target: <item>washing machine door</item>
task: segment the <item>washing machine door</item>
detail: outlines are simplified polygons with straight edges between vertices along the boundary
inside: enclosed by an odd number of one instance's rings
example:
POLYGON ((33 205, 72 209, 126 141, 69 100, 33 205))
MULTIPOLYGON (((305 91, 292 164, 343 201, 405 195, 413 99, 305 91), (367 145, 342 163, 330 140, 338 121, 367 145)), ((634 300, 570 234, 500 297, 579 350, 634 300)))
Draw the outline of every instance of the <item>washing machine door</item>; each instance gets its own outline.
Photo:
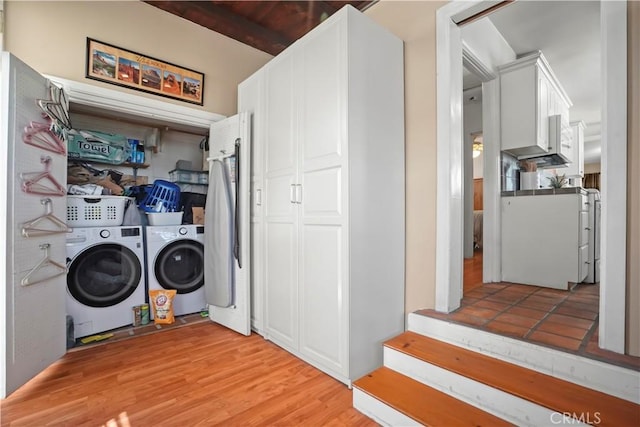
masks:
POLYGON ((202 287, 204 283, 204 247, 202 243, 194 240, 175 240, 162 248, 156 257, 154 264, 154 269, 155 277, 159 284, 165 289, 175 289, 178 294, 185 294, 190 293, 202 287))
POLYGON ((69 293, 79 302, 90 307, 109 307, 117 304, 127 299, 139 286, 142 273, 142 266, 139 258, 128 247, 113 243, 92 246, 81 252, 70 262, 67 278, 67 286, 69 293))

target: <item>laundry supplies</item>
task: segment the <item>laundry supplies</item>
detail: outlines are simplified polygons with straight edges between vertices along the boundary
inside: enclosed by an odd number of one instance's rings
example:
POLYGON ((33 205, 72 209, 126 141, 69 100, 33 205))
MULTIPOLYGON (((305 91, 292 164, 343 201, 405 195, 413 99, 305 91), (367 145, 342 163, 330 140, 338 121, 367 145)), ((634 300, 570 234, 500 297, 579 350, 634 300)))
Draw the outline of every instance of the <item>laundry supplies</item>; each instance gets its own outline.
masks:
POLYGON ((149 290, 149 296, 153 307, 154 323, 157 324, 171 324, 175 322, 173 306, 173 300, 177 292, 176 290, 166 290, 149 290))
POLYGON ((81 130, 72 129, 68 131, 68 157, 73 160, 76 159, 112 164, 122 164, 130 157, 132 150, 130 144, 125 136, 117 134, 111 134, 97 131, 81 130))

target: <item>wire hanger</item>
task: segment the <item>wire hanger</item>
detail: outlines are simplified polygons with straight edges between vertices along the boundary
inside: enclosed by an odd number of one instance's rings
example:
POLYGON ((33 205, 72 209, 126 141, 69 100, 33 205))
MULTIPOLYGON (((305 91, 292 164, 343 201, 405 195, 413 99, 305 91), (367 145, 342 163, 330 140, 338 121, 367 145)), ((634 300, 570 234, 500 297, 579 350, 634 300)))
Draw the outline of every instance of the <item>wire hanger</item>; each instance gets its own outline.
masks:
POLYGON ((45 207, 45 214, 23 224, 22 225, 22 235, 25 237, 33 237, 54 234, 69 232, 71 230, 64 221, 61 220, 52 213, 52 200, 49 198, 42 198, 41 202, 45 207))
POLYGON ((67 273, 67 267, 53 260, 49 256, 49 252, 50 244, 48 243, 39 245, 40 249, 44 250, 45 254, 42 260, 36 265, 22 278, 21 283, 22 286, 27 286, 42 282, 59 276, 67 273), (36 273, 48 273, 46 274, 38 274, 36 273))
POLYGON ((22 181, 22 188, 24 192, 33 194, 57 196, 62 196, 66 195, 66 188, 59 183, 50 173, 50 164, 52 160, 50 156, 41 156, 41 163, 45 163, 45 170, 41 172, 36 172, 22 173, 19 175, 22 181))
POLYGON ((69 114, 67 107, 68 102, 64 90, 54 84, 50 83, 50 99, 40 99, 36 100, 37 103, 46 115, 67 129, 71 129, 72 127, 69 114))
POLYGON ((44 123, 32 121, 24 130, 23 141, 27 144, 58 154, 66 155, 66 145, 64 141, 64 132, 53 121, 49 120, 49 123, 44 123))

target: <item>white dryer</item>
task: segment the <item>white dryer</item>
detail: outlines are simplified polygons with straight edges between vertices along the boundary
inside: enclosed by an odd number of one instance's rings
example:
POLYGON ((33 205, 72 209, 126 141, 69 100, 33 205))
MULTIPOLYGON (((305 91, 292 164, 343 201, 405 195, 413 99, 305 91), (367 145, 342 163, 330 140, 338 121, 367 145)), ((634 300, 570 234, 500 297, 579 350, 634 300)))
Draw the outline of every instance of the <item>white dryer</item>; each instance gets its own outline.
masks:
POLYGON ((142 226, 116 226, 106 227, 74 228, 67 236, 66 243, 68 272, 67 279, 67 294, 66 303, 67 313, 73 317, 75 338, 90 335, 132 324, 132 307, 145 303, 144 256, 144 244, 142 226))
POLYGON ((166 226, 149 226, 145 227, 146 240, 148 287, 149 291, 160 289, 175 289, 177 292, 173 303, 174 315, 182 315, 199 312, 206 307, 204 288, 204 225, 168 225, 166 226))

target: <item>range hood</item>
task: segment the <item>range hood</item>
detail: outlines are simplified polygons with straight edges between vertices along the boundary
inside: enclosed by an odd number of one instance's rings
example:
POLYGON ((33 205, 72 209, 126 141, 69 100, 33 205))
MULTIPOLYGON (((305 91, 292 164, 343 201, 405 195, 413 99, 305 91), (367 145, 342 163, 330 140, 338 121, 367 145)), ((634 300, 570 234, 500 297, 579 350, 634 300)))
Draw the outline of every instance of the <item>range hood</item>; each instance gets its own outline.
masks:
POLYGON ((558 115, 549 116, 549 149, 547 153, 535 155, 525 155, 517 156, 518 160, 525 160, 536 163, 538 169, 567 167, 571 162, 573 138, 572 130, 569 124, 562 121, 562 117, 558 115))

